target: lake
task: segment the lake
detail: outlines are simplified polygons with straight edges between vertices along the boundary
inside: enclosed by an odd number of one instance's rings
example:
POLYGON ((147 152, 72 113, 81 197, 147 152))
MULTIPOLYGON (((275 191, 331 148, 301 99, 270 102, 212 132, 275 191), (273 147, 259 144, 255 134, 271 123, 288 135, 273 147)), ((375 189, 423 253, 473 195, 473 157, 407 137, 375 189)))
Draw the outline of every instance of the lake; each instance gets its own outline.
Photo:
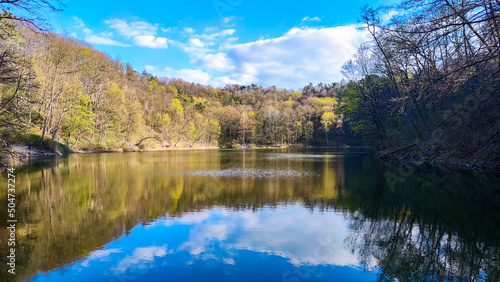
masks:
POLYGON ((498 175, 473 171, 417 168, 398 163, 387 163, 373 158, 371 154, 355 149, 256 149, 252 150, 205 150, 88 154, 78 154, 33 162, 29 165, 19 165, 16 170, 17 240, 15 277, 7 272, 7 197, 7 174, 2 172, 1 244, 2 268, 0 280, 69 281, 248 281, 418 281, 422 280, 455 281, 500 281, 500 179, 498 175))

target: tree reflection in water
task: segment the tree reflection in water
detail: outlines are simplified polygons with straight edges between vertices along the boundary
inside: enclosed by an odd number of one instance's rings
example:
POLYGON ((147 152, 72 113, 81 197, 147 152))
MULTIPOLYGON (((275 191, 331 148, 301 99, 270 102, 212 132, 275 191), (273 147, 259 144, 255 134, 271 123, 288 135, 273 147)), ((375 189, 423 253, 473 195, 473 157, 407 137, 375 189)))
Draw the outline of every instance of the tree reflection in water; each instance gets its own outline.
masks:
MULTIPOLYGON (((134 227, 166 216, 179 217, 186 213, 217 207, 233 210, 257 210, 265 206, 276 207, 298 202, 313 210, 333 210, 344 214, 351 234, 344 242, 367 268, 380 273, 379 279, 383 281, 396 279, 400 281, 423 280, 480 280, 499 281, 500 204, 499 177, 489 174, 453 171, 417 171, 395 189, 390 189, 384 176, 386 171, 397 171, 396 167, 356 151, 290 150, 206 151, 184 151, 77 155, 38 162, 28 167, 19 167, 16 178, 21 184, 17 190, 18 220, 18 278, 28 279, 40 271, 45 272, 74 262, 127 233, 134 227)), ((5 225, 7 213, 1 210, 0 221, 5 225)), ((0 280, 7 277, 6 268, 1 269, 0 280)), ((2 240, 8 235, 3 227, 0 232, 2 240)), ((6 244, 1 244, 0 251, 7 253, 6 244)), ((5 256, 1 256, 0 263, 5 264, 5 256)), ((0 198, 4 201, 6 196, 2 194, 0 198)))
MULTIPOLYGON (((345 242, 367 267, 376 266, 381 270, 380 281, 456 281, 500 281, 500 251, 499 247, 500 231, 498 224, 500 220, 500 193, 496 177, 470 172, 434 172, 418 172, 403 185, 394 191, 381 181, 371 189, 371 197, 359 198, 358 212, 350 214, 351 226, 351 236, 345 242)), ((396 170, 391 166, 386 164, 382 170, 396 170)))

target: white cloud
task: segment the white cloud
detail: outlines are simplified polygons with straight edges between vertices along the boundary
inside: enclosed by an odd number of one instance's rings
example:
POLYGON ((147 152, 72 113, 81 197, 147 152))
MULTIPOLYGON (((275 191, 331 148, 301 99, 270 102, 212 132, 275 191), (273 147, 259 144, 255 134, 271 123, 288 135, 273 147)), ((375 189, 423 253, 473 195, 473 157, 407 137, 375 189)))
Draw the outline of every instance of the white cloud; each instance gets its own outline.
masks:
POLYGON ((87 28, 83 28, 82 31, 84 34, 89 35, 92 33, 92 30, 91 30, 87 28))
POLYGON ((386 24, 390 22, 390 20, 399 14, 399 12, 395 10, 391 10, 381 16, 382 22, 382 23, 386 24))
POLYGON ((156 76, 166 78, 176 78, 176 71, 172 68, 169 67, 159 68, 155 66, 147 65, 145 65, 144 69, 150 73, 156 76))
POLYGON ((198 66, 202 68, 214 69, 219 71, 226 72, 231 70, 235 68, 232 64, 231 59, 230 61, 225 53, 217 53, 215 54, 207 54, 205 55, 197 61, 198 66))
POLYGON ((156 37, 152 35, 145 35, 141 36, 137 36, 133 38, 133 42, 138 46, 152 48, 166 48, 168 47, 167 38, 161 37, 156 37))
POLYGON ((346 61, 354 56, 359 46, 368 39, 365 32, 358 29, 356 25, 325 28, 297 27, 291 29, 280 37, 268 39, 262 39, 252 42, 240 44, 234 43, 239 37, 228 37, 235 34, 235 29, 227 29, 216 32, 211 29, 206 29, 204 34, 190 34, 189 39, 184 43, 164 39, 163 45, 158 42, 153 42, 153 36, 149 37, 147 42, 141 42, 145 46, 159 48, 159 45, 166 48, 167 42, 180 47, 189 57, 197 69, 167 70, 157 71, 156 75, 180 78, 188 81, 215 86, 223 86, 227 84, 242 84, 246 85, 254 83, 266 86, 273 85, 289 89, 298 89, 310 83, 324 82, 329 83, 342 80, 341 67, 346 61))
POLYGON ((91 29, 87 28, 85 24, 80 18, 76 17, 73 18, 77 24, 74 26, 76 29, 80 29, 86 36, 90 35, 94 32, 91 29))
MULTIPOLYGON (((156 37, 158 29, 158 24, 153 24, 143 21, 137 21, 128 23, 127 21, 119 19, 111 19, 104 22, 111 28, 116 30, 120 35, 128 39, 132 39, 132 42, 136 45, 141 47, 154 48, 168 48, 168 39, 164 37, 156 37)), ((171 30, 162 28, 163 33, 171 30)))
MULTIPOLYGON (((74 19, 77 23, 78 24, 74 27, 81 30, 85 35, 84 39, 87 43, 101 45, 116 46, 124 47, 131 46, 115 40, 109 39, 114 36, 112 32, 105 32, 95 35, 93 35, 93 31, 91 29, 87 28, 83 21, 77 17, 74 17, 74 19)), ((76 34, 75 33, 71 34, 76 38, 76 34)))
POLYGON ((196 63, 198 66, 213 69, 227 71, 231 69, 230 64, 224 54, 210 54, 218 49, 209 47, 219 44, 218 50, 224 44, 237 40, 237 38, 228 38, 224 43, 224 38, 234 34, 236 30, 232 29, 226 29, 221 31, 213 33, 197 34, 191 34, 190 37, 186 43, 175 42, 176 45, 189 55, 191 63, 196 63))
POLYGON ((173 31, 172 30, 172 28, 170 27, 168 28, 161 28, 161 31, 165 33, 173 31))
POLYGON ((75 16, 73 19, 74 19, 74 20, 77 24, 76 23, 75 28, 81 28, 85 27, 85 25, 83 21, 79 18, 75 16))
POLYGON ((220 76, 215 78, 215 81, 212 82, 213 85, 217 87, 221 87, 230 84, 245 84, 243 83, 242 83, 238 80, 232 79, 227 76, 220 76))
POLYGON ((216 33, 204 34, 200 35, 201 38, 207 40, 213 40, 218 37, 223 37, 230 36, 234 34, 236 30, 234 29, 227 29, 216 33))
POLYGON ((227 30, 223 30, 221 34, 221 36, 224 36, 233 35, 235 31, 235 29, 225 29, 227 30))
POLYGON ((234 74, 231 74, 231 76, 221 76, 215 77, 211 83, 213 86, 218 87, 222 87, 228 84, 251 85, 249 84, 256 83, 256 84, 260 83, 259 79, 252 75, 243 73, 238 73, 234 74))
POLYGON ((125 37, 130 38, 137 36, 152 35, 156 35, 158 27, 157 23, 154 25, 143 21, 131 22, 130 24, 123 20, 117 19, 105 20, 105 23, 115 30, 120 34, 125 37))
POLYGON ((183 79, 183 80, 196 83, 205 84, 205 85, 209 83, 211 78, 209 74, 197 69, 184 69, 177 71, 171 75, 171 77, 183 79))
POLYGON ((111 32, 102 32, 104 33, 100 33, 99 36, 110 38, 113 37, 113 33, 111 32))
POLYGON ((315 21, 319 22, 322 20, 318 17, 305 17, 301 20, 304 21, 315 21))
POLYGON ((154 72, 157 71, 156 67, 154 66, 149 65, 145 65, 144 68, 146 71, 154 72))
POLYGON ((104 45, 114 46, 127 47, 131 45, 126 44, 113 40, 109 38, 96 35, 89 35, 84 38, 84 40, 87 42, 91 44, 104 45))
POLYGON ((189 34, 194 33, 194 29, 189 27, 185 27, 184 30, 185 32, 189 34))
POLYGON ((229 22, 234 20, 235 18, 235 16, 230 16, 232 17, 224 17, 222 20, 223 23, 229 23, 229 22))
MULTIPOLYGON (((340 70, 345 61, 354 55, 359 45, 367 40, 364 32, 359 30, 354 25, 328 28, 293 28, 280 37, 241 44, 226 45, 222 51, 226 56, 219 56, 225 60, 220 65, 231 65, 235 68, 226 69, 227 73, 223 74, 219 80, 214 79, 215 86, 222 81, 237 81, 245 84, 258 82, 266 86, 275 85, 281 87, 298 89, 309 83, 330 82, 340 81, 342 77, 340 70)), ((210 59, 205 56, 197 59, 200 66, 208 67, 207 63, 210 59)))
POLYGON ((189 41, 190 45, 197 48, 203 48, 205 45, 204 41, 203 43, 199 38, 190 38, 189 41))

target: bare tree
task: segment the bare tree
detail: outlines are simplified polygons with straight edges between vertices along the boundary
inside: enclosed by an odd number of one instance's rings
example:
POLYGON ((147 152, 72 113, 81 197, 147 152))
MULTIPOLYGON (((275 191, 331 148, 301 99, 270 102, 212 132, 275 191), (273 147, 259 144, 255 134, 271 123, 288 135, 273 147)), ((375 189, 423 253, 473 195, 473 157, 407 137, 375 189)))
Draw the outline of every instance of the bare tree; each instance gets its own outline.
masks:
MULTIPOLYGON (((42 14, 44 11, 59 12, 64 5, 62 0, 54 0, 50 1, 46 0, 0 0, 0 10, 1 8, 0 21, 8 20, 21 22, 34 30, 46 30, 48 26, 46 20, 42 14)), ((1 24, 2 29, 5 29, 5 24, 1 24)))
POLYGON ((500 2, 491 0, 408 0, 396 8, 373 9, 364 7, 361 19, 372 39, 364 48, 370 51, 369 65, 358 57, 357 64, 346 65, 345 74, 362 73, 362 78, 353 80, 357 88, 352 97, 362 101, 356 105, 357 111, 366 113, 364 128, 375 128, 382 133, 382 149, 387 149, 389 155, 414 159, 457 158, 475 161, 489 159, 496 155, 500 126, 498 119, 500 76, 500 39, 499 35, 500 17, 500 2), (396 14, 391 20, 381 20, 381 12, 396 14), (485 137, 479 142, 477 135, 485 137), (383 103, 374 103, 381 98, 383 103), (371 108, 377 111, 366 111, 371 108))

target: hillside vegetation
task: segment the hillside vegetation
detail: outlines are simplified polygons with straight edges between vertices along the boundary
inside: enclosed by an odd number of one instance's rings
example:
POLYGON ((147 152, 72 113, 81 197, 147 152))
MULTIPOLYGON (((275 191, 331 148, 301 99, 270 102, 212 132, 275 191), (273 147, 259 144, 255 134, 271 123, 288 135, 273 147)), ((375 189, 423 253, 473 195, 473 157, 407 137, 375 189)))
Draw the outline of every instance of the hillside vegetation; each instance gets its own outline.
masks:
POLYGON ((16 26, 17 36, 1 41, 2 65, 2 98, 3 103, 1 123, 4 138, 15 138, 19 135, 33 134, 43 139, 58 141, 72 148, 81 149, 97 149, 213 146, 230 147, 255 145, 266 146, 305 144, 325 145, 340 144, 341 128, 341 117, 336 113, 342 88, 339 84, 308 86, 301 92, 281 90, 275 87, 228 85, 224 88, 215 88, 174 79, 159 78, 144 72, 140 74, 131 67, 100 52, 83 42, 67 37, 48 32, 36 33, 22 26, 16 26))
POLYGON ((118 150, 218 147, 283 146, 366 146, 379 151, 382 158, 408 159, 418 163, 447 163, 495 168, 500 168, 500 74, 500 2, 481 0, 456 2, 445 0, 411 0, 391 9, 373 9, 366 6, 362 11, 361 20, 370 39, 342 69, 347 80, 340 83, 308 85, 298 91, 253 85, 228 85, 223 88, 216 88, 175 79, 159 78, 145 72, 139 73, 129 65, 114 59, 83 42, 67 36, 33 28, 32 22, 4 14, 1 18, 0 63, 0 85, 1 89, 0 120, 1 137, 22 144, 42 144, 78 150, 118 150))

